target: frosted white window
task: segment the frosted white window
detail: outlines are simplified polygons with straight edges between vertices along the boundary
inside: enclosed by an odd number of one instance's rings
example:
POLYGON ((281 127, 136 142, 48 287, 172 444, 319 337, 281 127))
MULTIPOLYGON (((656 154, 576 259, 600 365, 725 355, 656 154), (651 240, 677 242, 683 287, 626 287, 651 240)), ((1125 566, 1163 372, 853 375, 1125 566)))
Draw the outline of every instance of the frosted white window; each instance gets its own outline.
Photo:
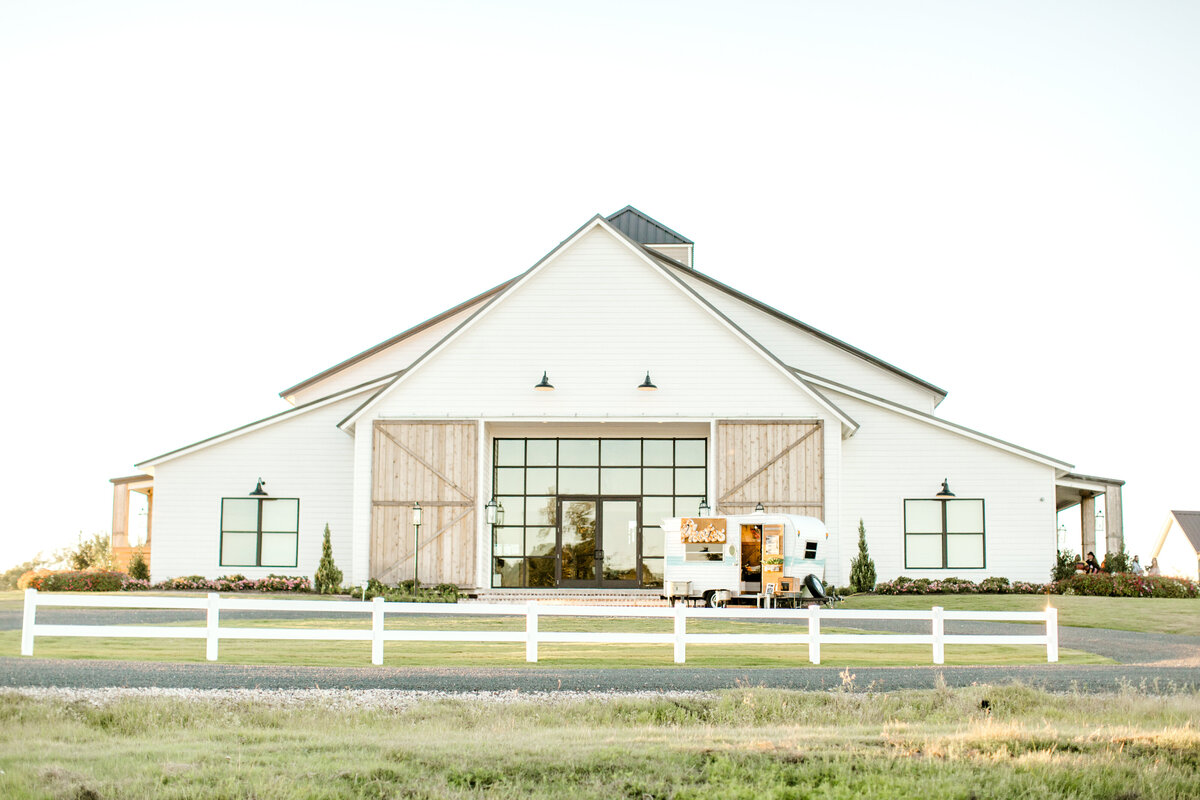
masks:
POLYGON ((943 502, 935 500, 905 500, 905 529, 907 533, 943 533, 942 509, 943 502))
POLYGON ((946 533, 977 533, 982 534, 984 530, 983 505, 982 500, 954 500, 946 502, 946 512, 947 518, 946 533))
POLYGON ((985 518, 984 501, 980 499, 950 499, 946 500, 908 500, 904 501, 905 521, 905 567, 911 569, 980 569, 985 567, 985 518))
POLYGON ((298 531, 298 500, 294 499, 262 500, 262 530, 265 531, 294 533, 298 531))
POLYGON ((911 569, 930 568, 942 568, 942 536, 930 534, 913 534, 906 537, 906 566, 911 569))
POLYGON ((263 533, 260 566, 279 567, 295 567, 297 562, 297 533, 263 533))
POLYGON ((623 468, 619 469, 601 469, 601 494, 611 494, 636 495, 641 494, 641 470, 637 468, 623 468))
POLYGON ((947 568, 982 568, 984 564, 984 539, 982 534, 948 534, 947 539, 947 568))
POLYGON ((222 498, 220 552, 220 566, 296 567, 297 563, 299 500, 295 498, 222 498))
POLYGON ((222 501, 222 529, 228 531, 256 532, 258 528, 258 500, 254 499, 227 498, 222 501))
POLYGON ((221 553, 221 564, 231 566, 255 566, 257 551, 257 533, 233 532, 227 532, 222 536, 221 553))

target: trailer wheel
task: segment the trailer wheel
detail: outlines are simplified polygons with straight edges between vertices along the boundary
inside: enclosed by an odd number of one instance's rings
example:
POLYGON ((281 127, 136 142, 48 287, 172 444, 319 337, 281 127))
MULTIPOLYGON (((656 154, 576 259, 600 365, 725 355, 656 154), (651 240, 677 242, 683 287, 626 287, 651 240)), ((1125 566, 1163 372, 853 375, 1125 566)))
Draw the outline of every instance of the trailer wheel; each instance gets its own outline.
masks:
POLYGON ((703 600, 704 606, 710 608, 715 607, 713 602, 713 598, 715 593, 714 590, 708 590, 703 593, 703 600))

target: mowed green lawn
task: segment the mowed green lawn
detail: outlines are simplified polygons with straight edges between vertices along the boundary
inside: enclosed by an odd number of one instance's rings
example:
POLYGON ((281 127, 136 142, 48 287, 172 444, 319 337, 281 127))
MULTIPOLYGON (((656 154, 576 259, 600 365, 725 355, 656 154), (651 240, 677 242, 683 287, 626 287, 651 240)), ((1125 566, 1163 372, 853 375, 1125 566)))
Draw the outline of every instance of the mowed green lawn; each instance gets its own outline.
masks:
POLYGON ((1170 800, 1195 797, 1200 766, 1200 696, 1193 692, 1151 697, 1131 691, 1110 695, 1053 695, 1022 686, 974 686, 965 688, 881 693, 846 691, 804 693, 758 689, 650 699, 541 697, 505 702, 476 698, 422 700, 390 709, 355 708, 362 698, 329 693, 283 708, 269 697, 192 700, 156 697, 100 699, 36 698, 0 690, 0 797, 16 800, 51 798, 326 798, 522 798, 728 800, 904 798, 1041 798, 1170 800))
POLYGON ((935 605, 955 610, 1036 611, 1044 610, 1048 603, 1058 609, 1059 625, 1067 626, 1200 636, 1200 599, 1095 597, 1063 595, 996 595, 986 594, 966 595, 941 594, 918 596, 854 595, 846 598, 842 608, 906 609, 928 609, 935 605))

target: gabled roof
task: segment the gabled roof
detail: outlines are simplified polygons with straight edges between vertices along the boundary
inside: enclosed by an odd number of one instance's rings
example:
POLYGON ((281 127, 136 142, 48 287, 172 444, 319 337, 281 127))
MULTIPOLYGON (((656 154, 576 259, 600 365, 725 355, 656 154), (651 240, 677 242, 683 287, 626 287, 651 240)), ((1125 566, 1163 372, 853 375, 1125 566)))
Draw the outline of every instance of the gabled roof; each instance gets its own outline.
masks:
POLYGON ((463 311, 488 299, 506 288, 513 282, 515 278, 498 285, 389 339, 370 348, 280 392, 280 396, 285 398, 295 392, 302 390, 427 329, 463 311))
POLYGON ((407 369, 382 386, 337 425, 344 430, 353 425, 362 414, 430 359, 435 354, 530 278, 569 245, 594 227, 602 227, 628 246, 631 252, 667 277, 687 296, 713 316, 736 336, 740 338, 835 417, 853 434, 860 426, 825 396, 734 323, 659 261, 651 257, 653 253, 618 229, 604 217, 596 215, 521 275, 506 284, 498 294, 490 298, 446 336, 423 354, 407 369))
POLYGON ((1059 469, 1068 470, 1073 466, 1069 463, 966 427, 877 396, 792 367, 793 372, 806 379, 809 384, 830 389, 862 401, 891 410, 919 421, 953 432, 1006 451, 1059 469))
POLYGON ((1200 553, 1200 511, 1192 511, 1174 510, 1170 512, 1191 544, 1194 550, 1200 553))
POLYGON ((663 244, 694 245, 692 241, 657 221, 630 205, 606 217, 607 221, 637 244, 663 244))
POLYGON ((948 396, 946 390, 919 378, 883 360, 788 315, 713 278, 650 248, 642 248, 652 257, 668 266, 719 290, 769 315, 890 372, 916 384, 938 395, 940 400, 948 396))
POLYGON ((152 467, 160 463, 225 441, 299 415, 331 404, 389 383, 398 375, 404 373, 402 372, 390 374, 283 411, 275 414, 142 461, 133 466, 140 468, 152 467))

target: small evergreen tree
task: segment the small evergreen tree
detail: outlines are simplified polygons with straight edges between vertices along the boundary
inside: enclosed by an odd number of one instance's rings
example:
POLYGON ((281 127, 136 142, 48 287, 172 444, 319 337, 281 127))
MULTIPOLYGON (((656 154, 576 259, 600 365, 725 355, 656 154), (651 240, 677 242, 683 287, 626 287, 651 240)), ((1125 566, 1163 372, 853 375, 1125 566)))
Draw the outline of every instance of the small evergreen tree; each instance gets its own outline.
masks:
POLYGON ((131 578, 149 581, 150 575, 149 567, 145 560, 142 549, 139 546, 132 554, 128 567, 128 573, 131 578))
POLYGON ((876 583, 876 571, 874 563, 869 554, 865 534, 865 526, 863 521, 860 517, 858 547, 858 555, 851 561, 850 582, 851 588, 856 592, 868 592, 873 591, 876 583))
POLYGON ((340 589, 343 575, 342 571, 336 567, 332 552, 330 528, 327 522, 325 527, 322 550, 322 556, 314 580, 314 588, 320 594, 335 593, 340 589))

